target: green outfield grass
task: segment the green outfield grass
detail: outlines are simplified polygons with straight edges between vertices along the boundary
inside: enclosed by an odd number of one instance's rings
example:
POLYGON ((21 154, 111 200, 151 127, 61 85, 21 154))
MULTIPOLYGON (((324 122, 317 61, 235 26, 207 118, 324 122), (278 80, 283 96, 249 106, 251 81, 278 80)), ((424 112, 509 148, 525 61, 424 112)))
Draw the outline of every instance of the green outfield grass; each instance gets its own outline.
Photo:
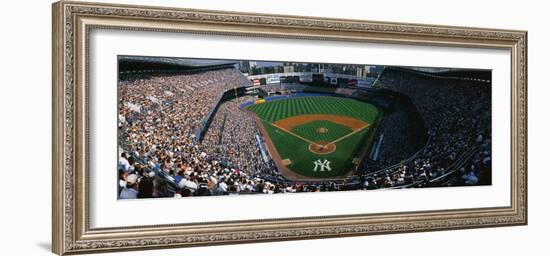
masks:
POLYGON ((265 103, 248 106, 246 109, 255 113, 264 121, 272 122, 292 116, 308 114, 331 114, 349 116, 372 124, 378 117, 379 112, 377 108, 370 104, 363 102, 357 100, 337 97, 321 96, 312 96, 310 97, 302 97, 268 101, 265 103))
POLYGON ((292 162, 286 168, 300 175, 312 178, 325 178, 338 177, 352 170, 355 165, 353 159, 359 157, 369 144, 371 136, 380 114, 378 108, 368 103, 346 98, 323 96, 312 96, 277 100, 249 106, 245 109, 255 113, 261 119, 268 134, 282 160, 288 159, 292 162), (309 114, 321 114, 345 116, 361 120, 371 125, 352 134, 352 128, 326 120, 315 120, 292 128, 291 132, 302 137, 300 138, 276 127, 273 122, 290 117, 309 114), (309 150, 310 144, 302 138, 312 141, 333 141, 338 140, 335 144, 337 148, 334 152, 322 155, 314 153, 309 150), (321 167, 314 171, 315 166, 314 162, 319 161, 329 161, 331 170, 320 171, 321 167), (319 128, 325 128, 325 132, 319 132, 319 128))

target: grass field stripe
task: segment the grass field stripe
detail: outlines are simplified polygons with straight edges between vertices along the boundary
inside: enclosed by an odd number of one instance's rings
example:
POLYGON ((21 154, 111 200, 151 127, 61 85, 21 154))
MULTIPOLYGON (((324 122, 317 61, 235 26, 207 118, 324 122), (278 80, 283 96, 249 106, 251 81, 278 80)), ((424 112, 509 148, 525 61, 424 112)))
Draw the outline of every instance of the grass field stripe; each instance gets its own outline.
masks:
POLYGON ((309 98, 309 107, 312 113, 315 112, 322 112, 318 110, 322 110, 321 109, 319 105, 319 101, 314 100, 313 98, 309 98))
POLYGON ((269 114, 269 121, 277 120, 275 119, 278 118, 277 114, 280 113, 281 109, 281 103, 280 105, 278 101, 275 101, 270 104, 274 104, 274 107, 270 109, 269 114))
POLYGON ((321 111, 325 114, 330 113, 336 113, 338 112, 338 108, 334 103, 333 101, 331 105, 331 102, 325 98, 322 99, 322 100, 317 103, 318 107, 322 109, 324 109, 324 111, 321 111))
POLYGON ((276 119, 275 119, 271 121, 277 120, 281 118, 287 113, 287 108, 288 110, 289 106, 288 104, 284 104, 284 101, 278 101, 279 105, 279 109, 276 114, 276 119))
POLYGON ((344 110, 348 110, 351 114, 352 116, 361 120, 365 120, 363 118, 363 114, 360 112, 364 112, 358 110, 358 106, 352 101, 348 101, 344 102, 345 101, 339 101, 339 102, 344 110))
POLYGON ((317 108, 316 103, 312 98, 308 98, 307 101, 308 102, 306 110, 307 110, 311 113, 313 113, 320 108, 317 108))
POLYGON ((339 138, 329 143, 330 144, 334 144, 340 141, 341 141, 346 138, 351 136, 356 133, 357 133, 370 126, 371 125, 366 125, 354 131, 339 138))
POLYGON ((270 113, 268 112, 270 112, 268 107, 264 107, 266 106, 262 105, 266 103, 262 103, 261 105, 258 105, 258 111, 260 111, 264 114, 263 115, 269 116, 270 113))
POLYGON ((312 113, 314 112, 313 101, 311 98, 305 98, 306 105, 305 103, 304 107, 307 113, 312 113))
POLYGON ((273 116, 274 113, 273 110, 276 105, 276 103, 274 102, 269 102, 266 104, 273 104, 273 107, 271 108, 266 105, 265 107, 266 111, 266 116, 269 121, 273 116))
POLYGON ((357 115, 362 111, 358 111, 358 107, 354 106, 351 105, 355 102, 350 102, 338 101, 338 103, 342 108, 351 112, 354 117, 358 117, 362 115, 357 115))
POLYGON ((349 102, 344 105, 344 106, 349 109, 354 116, 358 118, 363 119, 365 118, 365 111, 361 111, 363 110, 354 102, 349 102))
MULTIPOLYGON (((346 112, 346 110, 349 110, 342 104, 345 104, 340 101, 336 101, 335 104, 334 102, 332 108, 334 109, 331 111, 340 112, 346 112)), ((349 111, 348 111, 348 112, 352 113, 349 111)))
POLYGON ((337 111, 341 109, 347 109, 344 106, 345 102, 344 104, 340 99, 336 99, 338 100, 335 100, 333 106, 334 104, 334 108, 335 110, 333 111, 337 111))

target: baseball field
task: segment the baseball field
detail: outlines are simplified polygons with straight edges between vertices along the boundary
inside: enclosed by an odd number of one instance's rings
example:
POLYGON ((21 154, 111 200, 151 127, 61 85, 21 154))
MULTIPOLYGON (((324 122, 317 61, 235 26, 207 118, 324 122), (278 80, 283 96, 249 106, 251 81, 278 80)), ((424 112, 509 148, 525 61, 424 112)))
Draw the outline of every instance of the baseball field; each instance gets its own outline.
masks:
POLYGON ((308 179, 324 179, 344 177, 354 170, 368 150, 375 126, 381 115, 377 107, 368 103, 352 99, 328 96, 303 96, 256 102, 255 104, 245 107, 245 109, 255 114, 270 154, 279 169, 287 178, 308 179))

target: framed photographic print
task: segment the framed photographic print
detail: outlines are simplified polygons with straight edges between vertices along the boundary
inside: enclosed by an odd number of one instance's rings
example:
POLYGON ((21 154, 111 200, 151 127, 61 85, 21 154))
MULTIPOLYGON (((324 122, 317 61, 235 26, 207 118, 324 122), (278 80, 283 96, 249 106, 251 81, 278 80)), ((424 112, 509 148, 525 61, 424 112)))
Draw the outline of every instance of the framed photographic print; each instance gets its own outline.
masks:
POLYGON ((62 254, 284 240, 489 227, 527 224, 527 31, 520 31, 305 17, 61 1, 53 5, 53 252, 62 254))

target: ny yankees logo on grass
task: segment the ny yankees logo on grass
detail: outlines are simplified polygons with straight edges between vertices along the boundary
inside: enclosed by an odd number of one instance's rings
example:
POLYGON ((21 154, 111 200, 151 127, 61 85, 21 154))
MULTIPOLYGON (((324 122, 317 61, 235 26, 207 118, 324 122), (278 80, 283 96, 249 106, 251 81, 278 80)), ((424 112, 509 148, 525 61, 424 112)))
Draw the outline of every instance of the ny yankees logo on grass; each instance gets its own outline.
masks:
POLYGON ((330 166, 330 164, 331 162, 325 159, 322 161, 319 159, 313 162, 315 165, 313 171, 316 172, 320 167, 320 171, 323 172, 324 172, 326 168, 328 172, 332 170, 330 166))

